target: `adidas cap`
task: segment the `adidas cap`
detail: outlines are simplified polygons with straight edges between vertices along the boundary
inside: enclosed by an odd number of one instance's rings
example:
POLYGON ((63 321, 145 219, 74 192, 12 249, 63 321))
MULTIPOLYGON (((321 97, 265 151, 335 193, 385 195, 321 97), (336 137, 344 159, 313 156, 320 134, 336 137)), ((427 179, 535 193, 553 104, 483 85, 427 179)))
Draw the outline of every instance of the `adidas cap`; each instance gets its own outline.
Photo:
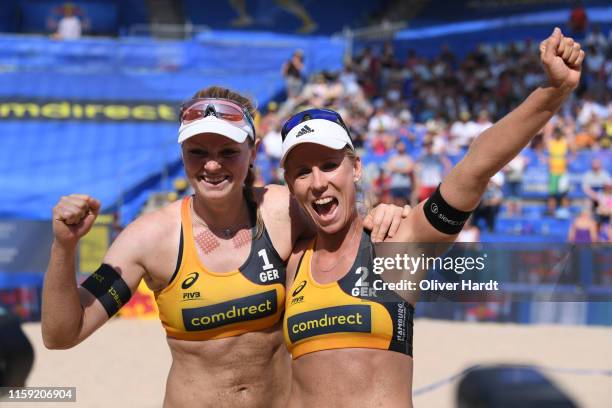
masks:
POLYGON ((345 129, 337 123, 324 119, 312 119, 301 123, 289 131, 282 145, 282 155, 280 164, 283 166, 286 158, 292 149, 296 146, 303 143, 315 143, 338 151, 348 145, 352 148, 354 148, 351 140, 345 129))

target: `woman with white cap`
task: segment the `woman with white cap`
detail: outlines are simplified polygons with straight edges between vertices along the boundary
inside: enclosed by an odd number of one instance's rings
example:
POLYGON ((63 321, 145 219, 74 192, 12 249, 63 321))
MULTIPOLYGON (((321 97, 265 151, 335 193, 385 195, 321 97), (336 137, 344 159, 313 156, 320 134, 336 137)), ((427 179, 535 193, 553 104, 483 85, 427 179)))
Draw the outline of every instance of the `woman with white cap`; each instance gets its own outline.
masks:
MULTIPOLYGON (((332 406, 370 406, 403 407, 412 406, 412 328, 414 301, 408 290, 401 293, 389 290, 371 292, 366 275, 375 270, 373 249, 356 209, 354 184, 361 177, 361 162, 355 154, 349 130, 338 113, 322 109, 312 109, 293 115, 282 128, 283 152, 281 163, 285 169, 285 178, 292 194, 316 226, 316 238, 298 242, 287 266, 288 284, 284 328, 285 341, 293 357, 293 378, 290 401, 291 407, 332 406)), ((421 203, 403 220, 397 233, 384 242, 449 243, 454 241, 470 214, 478 204, 490 178, 522 150, 551 117, 578 84, 584 53, 572 39, 563 37, 558 27, 541 45, 541 57, 549 82, 537 89, 516 109, 483 133, 473 142, 465 157, 448 174, 431 197, 421 203)))
MULTIPOLYGON (((290 382, 290 361, 282 340, 281 321, 285 297, 285 263, 297 238, 309 232, 308 228, 285 188, 280 186, 253 187, 256 140, 252 103, 242 95, 220 87, 211 87, 198 92, 192 100, 182 106, 179 139, 186 176, 194 191, 194 195, 142 216, 130 224, 116 239, 105 255, 102 266, 78 287, 75 281, 75 252, 79 239, 89 231, 100 209, 100 202, 93 197, 75 194, 62 198, 53 210, 54 241, 43 291, 42 327, 44 344, 49 348, 60 349, 74 347, 99 328, 128 301, 142 278, 154 293, 173 359, 166 387, 164 407, 207 406, 286 406, 290 382)), ((394 222, 400 224, 402 209, 387 207, 375 215, 382 231, 394 222)))

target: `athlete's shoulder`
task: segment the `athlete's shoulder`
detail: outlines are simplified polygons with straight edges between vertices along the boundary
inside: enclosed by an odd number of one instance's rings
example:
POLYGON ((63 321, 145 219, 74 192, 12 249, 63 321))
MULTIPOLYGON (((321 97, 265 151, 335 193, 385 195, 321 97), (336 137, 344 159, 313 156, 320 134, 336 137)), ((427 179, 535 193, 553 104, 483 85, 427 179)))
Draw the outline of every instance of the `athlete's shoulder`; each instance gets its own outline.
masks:
POLYGON ((136 240, 142 245, 154 244, 165 241, 172 236, 175 230, 177 234, 180 229, 181 217, 181 200, 169 204, 161 208, 141 215, 128 225, 117 238, 136 240))
POLYGON ((287 187, 282 185, 273 184, 269 184, 262 187, 256 187, 256 196, 260 196, 260 201, 263 206, 268 207, 276 208, 288 205, 291 195, 287 187))
POLYGON ((285 229, 290 219, 290 215, 291 197, 289 191, 285 186, 271 184, 262 187, 258 187, 255 191, 255 196, 259 205, 267 225, 272 226, 272 224, 280 223, 285 229))

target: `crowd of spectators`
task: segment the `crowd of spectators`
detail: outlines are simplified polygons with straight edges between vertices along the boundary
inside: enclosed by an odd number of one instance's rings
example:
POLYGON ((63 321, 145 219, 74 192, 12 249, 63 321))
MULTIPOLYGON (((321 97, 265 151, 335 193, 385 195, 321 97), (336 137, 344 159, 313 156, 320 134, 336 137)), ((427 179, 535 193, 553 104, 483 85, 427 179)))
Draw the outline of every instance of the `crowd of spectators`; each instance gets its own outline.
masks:
MULTIPOLYGON (((351 132, 365 165, 363 190, 370 204, 387 202, 415 204, 429 195, 448 171, 464 154, 474 138, 515 107, 535 88, 544 81, 536 42, 528 41, 509 44, 484 45, 461 59, 445 46, 436 58, 426 59, 411 50, 405 58, 399 59, 390 42, 378 49, 366 47, 344 63, 344 68, 338 72, 319 72, 306 79, 299 89, 294 80, 286 101, 270 103, 260 120, 263 152, 269 159, 272 172, 260 182, 282 182, 282 172, 277 170, 281 144, 280 127, 284 119, 296 111, 310 107, 330 108, 340 112, 351 132)), ((547 174, 542 205, 545 215, 566 219, 583 214, 581 202, 593 200, 590 209, 601 232, 598 239, 608 239, 607 226, 612 208, 612 187, 609 174, 612 142, 612 31, 607 37, 596 26, 582 41, 587 52, 581 84, 575 94, 534 140, 531 146, 492 179, 481 205, 475 213, 474 223, 493 231, 501 208, 509 217, 520 217, 526 201, 522 195, 525 173, 529 166, 541 166, 547 174), (571 174, 572 162, 585 151, 594 158, 591 171, 582 174, 571 174), (575 177, 584 177, 580 194, 571 201, 568 192, 575 177)))

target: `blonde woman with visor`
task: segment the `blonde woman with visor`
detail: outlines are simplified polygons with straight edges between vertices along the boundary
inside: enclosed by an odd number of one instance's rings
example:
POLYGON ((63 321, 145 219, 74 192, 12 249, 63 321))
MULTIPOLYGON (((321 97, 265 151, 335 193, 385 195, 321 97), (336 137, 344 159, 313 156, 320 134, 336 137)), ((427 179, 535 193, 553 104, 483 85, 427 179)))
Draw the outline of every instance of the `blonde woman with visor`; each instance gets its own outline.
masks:
MULTIPOLYGON (((406 292, 383 291, 381 298, 355 290, 366 270, 373 271, 373 248, 356 209, 355 184, 361 176, 361 162, 355 153, 349 131, 338 114, 330 110, 314 109, 295 114, 283 126, 283 164, 287 183, 292 194, 316 227, 316 238, 298 242, 287 266, 288 284, 284 329, 285 341, 293 357, 293 378, 289 407, 412 407, 412 337, 414 301, 406 292)), ((421 203, 403 220, 397 233, 384 242, 449 243, 454 241, 470 214, 478 204, 490 178, 522 150, 559 108, 578 84, 584 54, 579 44, 563 36, 558 27, 540 46, 540 56, 549 82, 534 90, 521 105, 475 139, 466 155, 448 174, 431 197, 421 203)))

